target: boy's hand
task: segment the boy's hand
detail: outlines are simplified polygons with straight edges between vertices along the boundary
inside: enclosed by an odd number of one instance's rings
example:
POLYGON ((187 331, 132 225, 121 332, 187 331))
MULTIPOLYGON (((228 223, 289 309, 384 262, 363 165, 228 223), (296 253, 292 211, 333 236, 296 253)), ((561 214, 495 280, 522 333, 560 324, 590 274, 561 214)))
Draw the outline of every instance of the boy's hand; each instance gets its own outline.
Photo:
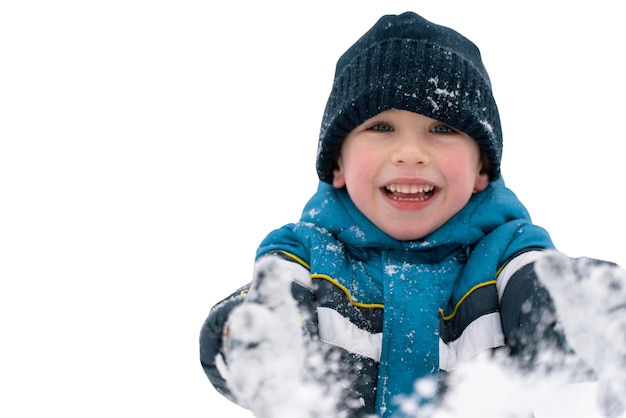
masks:
POLYGON ((317 358, 304 338, 303 323, 297 304, 291 293, 292 279, 289 269, 283 268, 285 261, 275 256, 265 256, 257 262, 252 287, 247 301, 232 311, 224 336, 225 363, 221 367, 221 371, 238 403, 247 408, 258 418, 286 418, 341 417, 335 412, 336 401, 326 393, 327 389, 313 381, 305 372, 312 358, 317 358))
POLYGON ((580 357, 598 374, 600 387, 600 404, 607 417, 616 417, 626 411, 626 270, 612 263, 585 258, 574 259, 555 252, 549 252, 546 256, 538 261, 535 267, 540 281, 545 285, 553 299, 568 342, 580 357))

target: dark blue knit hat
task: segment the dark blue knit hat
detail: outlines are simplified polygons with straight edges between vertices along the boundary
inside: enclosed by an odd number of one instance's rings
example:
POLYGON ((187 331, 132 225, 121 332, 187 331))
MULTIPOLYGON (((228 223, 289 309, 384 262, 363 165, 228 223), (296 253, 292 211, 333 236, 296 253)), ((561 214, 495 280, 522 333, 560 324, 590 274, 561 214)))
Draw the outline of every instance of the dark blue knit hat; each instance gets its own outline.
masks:
POLYGON ((440 121, 471 136, 486 154, 490 163, 489 172, 491 181, 500 177, 500 165, 502 150, 502 134, 498 110, 492 94, 491 84, 477 47, 469 40, 453 30, 430 22, 411 11, 398 15, 388 15, 383 17, 351 47, 347 50, 337 63, 333 87, 324 112, 319 140, 317 160, 317 172, 321 181, 332 183, 334 170, 341 144, 347 134, 366 120, 386 110, 393 108, 415 112, 440 121))

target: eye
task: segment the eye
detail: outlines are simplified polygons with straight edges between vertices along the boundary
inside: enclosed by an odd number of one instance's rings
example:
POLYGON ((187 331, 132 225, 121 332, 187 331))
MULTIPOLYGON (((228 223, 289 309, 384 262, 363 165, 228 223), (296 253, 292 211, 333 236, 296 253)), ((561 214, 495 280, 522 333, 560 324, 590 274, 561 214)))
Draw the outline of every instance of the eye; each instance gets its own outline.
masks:
POLYGON ((450 127, 450 126, 443 124, 438 124, 431 128, 431 132, 439 134, 449 134, 456 133, 459 132, 455 129, 450 127))
POLYGON ((367 127, 367 131, 368 130, 379 132, 391 132, 393 131, 393 127, 387 123, 385 122, 376 122, 367 127))

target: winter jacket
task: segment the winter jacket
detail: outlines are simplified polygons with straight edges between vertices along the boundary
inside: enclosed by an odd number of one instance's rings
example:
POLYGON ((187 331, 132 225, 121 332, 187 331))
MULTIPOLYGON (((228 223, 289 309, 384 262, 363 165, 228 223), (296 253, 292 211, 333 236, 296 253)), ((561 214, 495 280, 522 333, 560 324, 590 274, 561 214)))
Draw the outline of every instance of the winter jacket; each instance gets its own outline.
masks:
MULTIPOLYGON (((353 365, 352 395, 360 399, 360 406, 352 411, 355 417, 374 413, 382 417, 396 416, 398 395, 411 395, 417 379, 429 377, 435 379, 461 361, 488 349, 503 346, 509 337, 514 345, 524 340, 516 333, 523 318, 521 304, 534 293, 532 262, 536 250, 553 248, 548 232, 532 223, 527 211, 500 178, 491 183, 487 189, 474 195, 464 208, 439 229, 423 239, 412 241, 398 241, 385 234, 368 220, 355 206, 345 190, 321 182, 317 192, 307 204, 298 223, 287 225, 269 234, 258 249, 257 258, 270 254, 279 254, 287 260, 298 264, 310 277, 298 280, 303 286, 294 287, 294 295, 303 309, 313 313, 313 328, 320 340, 340 350, 344 364, 353 365), (498 283, 499 274, 512 259, 515 267, 506 274, 506 283, 498 283), (516 294, 507 294, 507 286, 518 287, 516 294)), ((245 291, 241 295, 228 298, 212 310, 201 332, 201 360, 207 374, 218 390, 229 397, 229 392, 215 365, 215 356, 220 355, 223 326, 231 309, 245 299, 245 291)))

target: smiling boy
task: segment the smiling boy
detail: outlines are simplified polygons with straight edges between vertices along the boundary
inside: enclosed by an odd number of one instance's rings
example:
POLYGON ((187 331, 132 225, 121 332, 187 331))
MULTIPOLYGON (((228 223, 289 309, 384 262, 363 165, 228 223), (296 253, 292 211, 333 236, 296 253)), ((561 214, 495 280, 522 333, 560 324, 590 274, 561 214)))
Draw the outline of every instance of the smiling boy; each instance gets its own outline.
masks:
MULTIPOLYGON (((322 120, 317 159, 319 188, 304 208, 300 220, 271 232, 259 246, 253 287, 245 286, 212 309, 201 333, 201 362, 209 378, 220 393, 245 406, 255 399, 243 399, 243 393, 258 393, 258 386, 237 391, 238 385, 246 385, 245 376, 235 384, 228 381, 232 349, 252 353, 268 346, 262 331, 247 339, 243 334, 269 326, 250 311, 238 318, 242 328, 232 326, 232 317, 246 302, 266 306, 271 314, 285 301, 272 299, 271 284, 282 270, 292 280, 291 293, 297 302, 305 338, 323 346, 343 378, 341 416, 406 416, 400 401, 414 392, 416 382, 427 378, 442 383, 448 370, 483 351, 504 346, 527 367, 534 367, 540 350, 554 349, 565 354, 551 298, 537 278, 533 266, 544 250, 554 248, 548 233, 534 224, 514 193, 505 186, 501 175, 502 135, 499 115, 488 76, 476 45, 456 32, 409 13, 384 16, 338 60, 333 86, 322 120), (268 268, 268 258, 278 257, 268 268)), ((426 405, 439 395, 431 392, 422 401, 426 405)), ((263 379, 252 379, 250 385, 264 386, 263 379)), ((273 326, 281 327, 282 318, 276 317, 273 326)), ((282 353, 277 345, 269 352, 282 353)))

